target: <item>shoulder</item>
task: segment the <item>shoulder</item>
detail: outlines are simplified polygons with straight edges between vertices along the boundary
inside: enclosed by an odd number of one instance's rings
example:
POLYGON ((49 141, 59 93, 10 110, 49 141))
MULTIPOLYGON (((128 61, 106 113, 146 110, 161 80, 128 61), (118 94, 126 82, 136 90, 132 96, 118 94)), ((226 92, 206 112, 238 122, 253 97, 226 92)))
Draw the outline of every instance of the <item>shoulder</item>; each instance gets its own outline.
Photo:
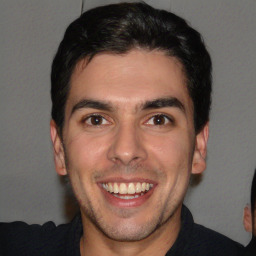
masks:
POLYGON ((221 234, 217 232, 203 226, 202 225, 194 224, 193 231, 193 246, 195 247, 199 247, 200 249, 201 254, 199 255, 219 255, 217 256, 226 255, 238 255, 242 252, 243 246, 240 244, 221 234))
POLYGON ((17 222, 5 223, 0 223, 0 235, 1 239, 5 239, 6 237, 11 238, 15 238, 19 240, 24 240, 28 238, 34 238, 32 239, 50 237, 51 235, 55 235, 59 233, 64 235, 63 231, 68 230, 70 224, 64 224, 57 226, 51 221, 47 222, 46 223, 42 225, 34 224, 30 225, 26 223, 19 221, 15 221, 17 222))
POLYGON ((173 251, 177 251, 179 255, 188 256, 192 255, 203 256, 207 255, 208 256, 239 256, 243 250, 243 246, 227 237, 217 232, 198 224, 194 223, 193 217, 189 209, 183 206, 181 215, 182 223, 181 230, 175 245, 173 251))
POLYGON ((249 244, 245 247, 245 251, 243 256, 255 256, 256 254, 256 237, 252 237, 252 238, 249 244))
POLYGON ((59 255, 56 248, 61 248, 61 244, 67 239, 68 230, 70 229, 70 224, 65 224, 57 226, 52 222, 48 222, 42 225, 29 225, 23 222, 17 221, 18 222, 6 223, 0 223, 0 254, 3 255, 55 255, 53 254, 59 255))

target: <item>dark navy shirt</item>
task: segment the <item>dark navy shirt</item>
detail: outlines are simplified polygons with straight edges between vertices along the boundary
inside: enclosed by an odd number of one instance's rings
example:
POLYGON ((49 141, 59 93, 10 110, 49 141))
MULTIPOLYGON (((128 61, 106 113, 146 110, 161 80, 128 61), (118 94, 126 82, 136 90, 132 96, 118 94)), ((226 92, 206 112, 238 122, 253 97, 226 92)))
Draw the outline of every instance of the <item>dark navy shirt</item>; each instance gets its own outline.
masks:
MULTIPOLYGON (((3 223, 0 224, 0 255, 3 256, 80 256, 80 239, 82 235, 82 227, 81 216, 77 215, 70 223, 57 226, 52 222, 48 222, 43 225, 29 225, 23 222, 3 223)), ((181 229, 177 239, 165 256, 236 256, 241 255, 242 246, 228 238, 216 232, 194 223, 193 218, 189 210, 184 206, 183 206, 181 215, 182 221, 181 229)))
POLYGON ((244 256, 256 256, 256 237, 252 237, 252 238, 249 244, 246 246, 245 251, 243 255, 244 256))

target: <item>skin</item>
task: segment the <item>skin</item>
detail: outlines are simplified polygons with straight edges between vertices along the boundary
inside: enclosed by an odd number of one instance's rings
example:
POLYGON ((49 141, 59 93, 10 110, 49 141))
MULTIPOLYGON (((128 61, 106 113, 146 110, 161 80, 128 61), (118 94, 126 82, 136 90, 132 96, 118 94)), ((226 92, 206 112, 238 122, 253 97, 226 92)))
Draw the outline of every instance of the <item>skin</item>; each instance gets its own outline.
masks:
POLYGON ((256 220, 256 208, 252 214, 252 210, 250 205, 246 205, 246 207, 244 209, 243 221, 244 227, 247 232, 252 233, 253 236, 256 236, 256 224, 255 226, 256 220))
POLYGON ((64 175, 68 174, 81 210, 84 234, 81 240, 81 255, 148 255, 164 255, 172 245, 177 237, 180 227, 180 216, 182 203, 187 189, 191 173, 200 173, 204 171, 205 167, 206 148, 208 136, 208 123, 199 134, 195 134, 193 120, 193 104, 186 87, 186 80, 180 63, 174 57, 169 57, 158 51, 133 50, 125 55, 116 55, 104 53, 96 56, 88 63, 84 60, 79 62, 71 78, 71 89, 68 98, 65 111, 65 123, 63 129, 63 142, 59 136, 55 123, 51 120, 51 136, 54 148, 56 170, 58 174, 64 175), (154 188, 151 192, 150 196, 136 205, 108 200, 101 186, 104 181, 120 181, 124 182, 149 180, 154 184, 154 188), (156 99, 160 99, 161 104, 156 104, 156 99), (100 121, 100 125, 94 125, 96 121, 100 121), (168 104, 162 104, 168 98, 168 104))

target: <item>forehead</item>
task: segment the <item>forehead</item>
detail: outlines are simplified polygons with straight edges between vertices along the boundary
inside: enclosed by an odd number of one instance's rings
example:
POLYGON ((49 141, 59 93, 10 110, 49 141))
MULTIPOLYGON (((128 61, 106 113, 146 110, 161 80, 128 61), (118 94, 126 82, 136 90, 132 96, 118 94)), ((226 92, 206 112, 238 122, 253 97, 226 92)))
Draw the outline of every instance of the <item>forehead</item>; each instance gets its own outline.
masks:
POLYGON ((117 106, 121 104, 126 104, 126 106, 134 106, 154 98, 161 98, 169 96, 178 98, 183 104, 189 108, 193 107, 191 100, 188 94, 186 83, 186 77, 184 73, 182 64, 175 57, 166 56, 163 52, 157 51, 133 50, 125 55, 119 55, 105 53, 96 55, 89 63, 86 59, 80 61, 77 65, 71 77, 71 87, 68 99, 68 105, 72 105, 84 98, 102 100, 110 102, 117 106))

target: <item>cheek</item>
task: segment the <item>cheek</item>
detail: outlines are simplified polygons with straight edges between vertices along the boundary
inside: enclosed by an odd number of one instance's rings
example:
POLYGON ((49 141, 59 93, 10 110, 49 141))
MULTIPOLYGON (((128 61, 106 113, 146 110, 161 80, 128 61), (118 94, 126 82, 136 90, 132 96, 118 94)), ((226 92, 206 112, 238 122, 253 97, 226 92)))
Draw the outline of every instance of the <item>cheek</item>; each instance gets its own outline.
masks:
POLYGON ((177 133, 169 136, 159 137, 152 137, 148 146, 149 150, 154 157, 151 158, 156 158, 159 163, 165 168, 181 168, 189 165, 192 161, 192 147, 190 141, 186 135, 182 133, 177 133))
POLYGON ((104 162, 106 147, 107 143, 101 138, 95 138, 88 136, 83 135, 85 134, 79 134, 81 135, 75 137, 68 142, 67 146, 67 150, 66 154, 68 159, 69 169, 75 169, 81 171, 83 171, 93 169, 98 166, 100 168, 100 164, 104 162))
POLYGON ((100 139, 96 140, 87 136, 81 133, 77 136, 73 136, 66 144, 66 158, 68 166, 67 165, 68 172, 74 192, 78 201, 80 205, 84 205, 84 206, 88 204, 91 192, 93 190, 95 194, 95 186, 94 177, 95 171, 100 170, 103 164, 104 160, 104 154, 105 148, 102 146, 106 143, 99 143, 100 139))

